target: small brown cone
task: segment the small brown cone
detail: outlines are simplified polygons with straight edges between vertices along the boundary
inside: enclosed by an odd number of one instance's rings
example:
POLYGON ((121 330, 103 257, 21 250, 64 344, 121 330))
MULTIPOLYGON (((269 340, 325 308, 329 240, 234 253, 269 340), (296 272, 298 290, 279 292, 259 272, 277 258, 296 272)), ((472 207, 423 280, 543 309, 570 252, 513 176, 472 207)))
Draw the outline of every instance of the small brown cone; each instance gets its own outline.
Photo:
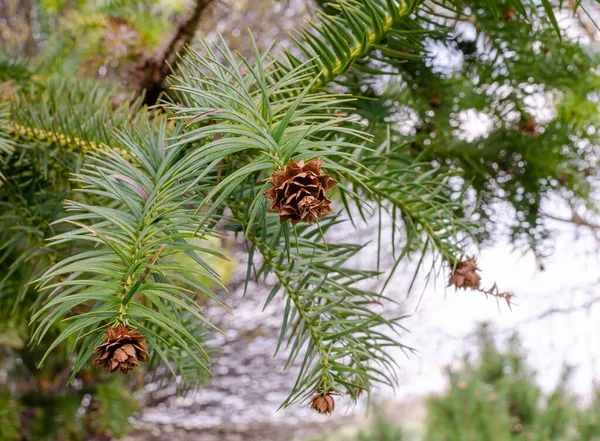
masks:
POLYGON ((519 124, 519 128, 522 132, 528 136, 538 136, 540 133, 539 129, 539 125, 537 121, 534 116, 530 116, 526 119, 522 120, 519 124))
POLYGON ((441 97, 436 95, 432 95, 427 98, 429 103, 432 108, 440 108, 443 103, 443 101, 441 97))
POLYGON ((477 272, 478 268, 474 257, 467 257, 467 259, 458 263, 449 281, 449 285, 453 285, 457 288, 462 288, 479 289, 481 278, 477 272))
POLYGON ((114 328, 110 327, 106 330, 107 338, 105 342, 95 348, 94 352, 99 354, 94 363, 102 366, 110 370, 110 374, 119 370, 125 374, 130 370, 139 365, 139 361, 144 361, 148 353, 143 342, 145 337, 136 330, 131 330, 126 326, 122 324, 114 328))
POLYGON ((311 408, 321 414, 331 414, 334 410, 335 405, 333 397, 329 393, 319 392, 312 399, 311 404, 311 408))
POLYGON ((298 164, 292 158, 283 171, 274 171, 272 178, 273 187, 264 193, 268 199, 273 201, 268 211, 279 213, 281 224, 289 219, 293 226, 302 221, 310 224, 315 220, 321 220, 322 215, 331 214, 330 201, 326 196, 326 192, 338 183, 328 175, 321 175, 321 168, 322 162, 321 158, 314 158, 305 164, 303 159, 298 164))
POLYGON ((507 23, 508 22, 515 20, 517 16, 517 14, 514 8, 510 7, 508 7, 504 12, 504 19, 507 23))

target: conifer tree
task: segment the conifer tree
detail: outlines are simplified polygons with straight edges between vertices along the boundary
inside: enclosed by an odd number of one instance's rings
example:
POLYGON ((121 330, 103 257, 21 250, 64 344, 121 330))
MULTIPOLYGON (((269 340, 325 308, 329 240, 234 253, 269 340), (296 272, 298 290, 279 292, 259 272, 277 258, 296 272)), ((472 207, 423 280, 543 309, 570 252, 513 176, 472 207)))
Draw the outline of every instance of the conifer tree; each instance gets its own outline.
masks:
MULTIPOLYGON (((139 80, 163 90, 163 61, 141 56, 170 41, 169 12, 158 2, 30 2, 41 38, 3 41, 6 50, 0 62, 2 184, 0 188, 0 286, 2 335, 11 337, 12 351, 26 351, 34 365, 48 366, 55 358, 71 384, 87 372, 138 372, 141 365, 155 372, 159 365, 191 386, 211 374, 209 335, 219 331, 204 314, 199 302, 211 302, 229 308, 220 294, 226 288, 210 259, 223 257, 207 242, 210 237, 239 234, 248 246, 248 279, 276 279, 265 303, 285 303, 278 348, 289 347, 288 365, 300 365, 299 377, 282 406, 309 401, 318 412, 330 413, 339 394, 355 399, 379 383, 394 385, 398 361, 390 355, 390 347, 401 347, 402 318, 380 313, 388 300, 384 293, 365 290, 363 280, 388 279, 401 261, 416 255, 419 266, 431 255, 435 269, 447 268, 452 285, 503 297, 510 305, 510 295, 481 282, 474 259, 464 256, 467 244, 489 238, 498 202, 508 203, 516 211, 512 235, 542 256, 544 249, 544 200, 559 196, 574 206, 593 203, 590 177, 596 165, 595 57, 584 45, 568 36, 558 22, 556 10, 581 18, 566 5, 516 0, 496 1, 340 0, 322 5, 317 23, 298 31, 293 48, 276 52, 249 36, 253 53, 241 54, 229 49, 226 36, 215 44, 202 39, 178 54, 180 58, 156 107, 147 108, 139 95, 139 80), (341 222, 359 223, 355 209, 363 219, 390 215, 394 231, 378 240, 394 242, 393 269, 382 275, 377 262, 350 263, 364 244, 327 239, 341 222), (478 138, 466 136, 464 121, 475 115, 487 118, 490 129, 478 138), (451 52, 461 63, 445 67, 433 56, 437 47, 451 52), (542 97, 554 113, 538 116, 532 102, 542 97), (100 76, 120 84, 114 90, 100 76), (180 263, 185 255, 196 264, 180 263)), ((180 33, 191 43, 188 31, 180 33)))
POLYGON ((571 438, 577 418, 577 410, 572 396, 566 392, 570 371, 565 370, 554 390, 548 394, 544 394, 536 382, 534 372, 529 368, 525 353, 516 337, 511 338, 507 351, 500 350, 489 328, 483 326, 479 331, 476 359, 465 358, 461 369, 457 371, 448 370, 449 390, 444 396, 431 398, 428 409, 426 440, 464 441, 472 439, 509 440, 513 439, 556 440, 581 439, 576 436, 571 438))

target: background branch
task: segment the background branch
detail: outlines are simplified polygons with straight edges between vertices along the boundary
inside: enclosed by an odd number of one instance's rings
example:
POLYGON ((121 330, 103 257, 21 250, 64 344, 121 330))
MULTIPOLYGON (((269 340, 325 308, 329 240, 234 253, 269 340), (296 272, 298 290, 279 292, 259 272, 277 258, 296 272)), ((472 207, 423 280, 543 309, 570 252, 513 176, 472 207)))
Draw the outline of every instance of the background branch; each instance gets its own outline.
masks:
POLYGON ((172 38, 166 48, 158 50, 147 58, 139 65, 135 76, 136 99, 144 95, 144 103, 148 105, 153 105, 164 90, 164 81, 169 74, 171 67, 175 62, 183 50, 191 41, 194 36, 203 13, 213 0, 196 0, 192 11, 188 18, 178 26, 172 38))

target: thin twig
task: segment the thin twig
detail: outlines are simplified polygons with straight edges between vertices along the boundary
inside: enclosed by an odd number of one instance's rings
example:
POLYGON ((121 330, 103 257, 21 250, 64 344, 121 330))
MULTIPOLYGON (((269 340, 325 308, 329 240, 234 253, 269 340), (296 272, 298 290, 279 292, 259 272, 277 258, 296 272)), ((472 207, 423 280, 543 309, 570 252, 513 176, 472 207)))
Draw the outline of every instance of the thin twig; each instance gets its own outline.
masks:
POLYGON ((564 308, 557 307, 551 308, 545 311, 541 314, 526 321, 531 322, 542 320, 552 315, 559 314, 569 314, 583 310, 588 309, 595 304, 600 302, 600 297, 595 297, 582 304, 570 307, 564 308))
POLYGON ((504 299, 511 310, 513 305, 512 300, 515 296, 509 292, 501 292, 495 282, 492 287, 487 290, 480 288, 473 290, 483 293, 487 296, 491 296, 500 299, 504 299))
POLYGON ((594 230, 600 230, 600 225, 589 222, 585 220, 580 216, 574 212, 570 219, 563 218, 544 213, 544 216, 550 219, 561 222, 574 224, 578 226, 584 226, 594 230))

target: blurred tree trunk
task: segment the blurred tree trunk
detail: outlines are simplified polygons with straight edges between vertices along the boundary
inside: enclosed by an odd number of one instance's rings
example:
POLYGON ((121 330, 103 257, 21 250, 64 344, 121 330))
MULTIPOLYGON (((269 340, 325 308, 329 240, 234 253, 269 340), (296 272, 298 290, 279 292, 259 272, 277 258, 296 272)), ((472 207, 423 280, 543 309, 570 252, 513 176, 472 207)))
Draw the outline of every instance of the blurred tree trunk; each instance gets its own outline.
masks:
POLYGON ((189 44, 194 36, 203 13, 213 0, 196 0, 191 13, 185 21, 178 25, 176 31, 165 49, 160 49, 143 61, 141 65, 137 67, 136 84, 136 96, 139 97, 145 92, 144 99, 144 103, 148 105, 152 105, 156 103, 161 93, 165 90, 164 85, 164 81, 169 74, 171 67, 175 62, 187 44, 189 44))

